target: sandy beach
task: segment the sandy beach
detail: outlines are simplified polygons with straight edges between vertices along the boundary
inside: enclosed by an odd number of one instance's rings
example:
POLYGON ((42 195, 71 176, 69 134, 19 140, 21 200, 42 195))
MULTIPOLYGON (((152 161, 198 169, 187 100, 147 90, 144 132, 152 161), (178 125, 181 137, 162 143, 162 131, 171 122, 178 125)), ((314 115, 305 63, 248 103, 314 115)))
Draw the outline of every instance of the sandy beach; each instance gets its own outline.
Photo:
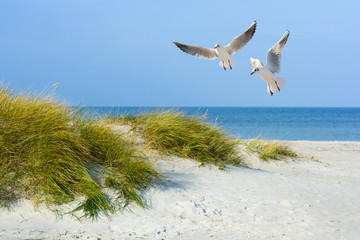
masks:
POLYGON ((231 168, 227 171, 221 171, 216 168, 202 167, 195 161, 173 157, 168 159, 164 159, 153 157, 157 169, 164 173, 170 181, 167 186, 161 186, 150 190, 144 194, 151 208, 144 210, 134 206, 131 212, 127 211, 122 214, 113 215, 110 219, 104 217, 96 222, 85 221, 81 223, 67 215, 58 221, 55 215, 45 209, 35 210, 29 201, 23 201, 10 212, 1 211, 0 220, 0 239, 358 239, 360 235, 360 142, 324 142, 294 141, 288 143, 297 154, 307 157, 294 160, 262 162, 255 157, 247 156, 251 168, 231 168))

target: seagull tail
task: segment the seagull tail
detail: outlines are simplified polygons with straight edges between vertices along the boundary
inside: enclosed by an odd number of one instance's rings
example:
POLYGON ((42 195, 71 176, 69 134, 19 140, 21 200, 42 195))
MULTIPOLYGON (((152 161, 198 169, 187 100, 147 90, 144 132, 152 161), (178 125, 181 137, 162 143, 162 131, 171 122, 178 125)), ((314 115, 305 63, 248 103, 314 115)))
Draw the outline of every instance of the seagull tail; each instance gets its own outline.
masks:
MULTIPOLYGON (((282 78, 275 76, 274 80, 276 81, 280 89, 281 90, 285 84, 286 83, 286 79, 284 78, 282 78)), ((277 88, 273 89, 276 91, 277 91, 277 88)))
POLYGON ((231 63, 232 68, 236 63, 233 59, 230 58, 230 64, 229 63, 229 61, 225 61, 224 60, 224 65, 221 59, 220 63, 219 61, 219 66, 222 67, 223 67, 223 65, 227 68, 230 68, 230 66, 231 63))

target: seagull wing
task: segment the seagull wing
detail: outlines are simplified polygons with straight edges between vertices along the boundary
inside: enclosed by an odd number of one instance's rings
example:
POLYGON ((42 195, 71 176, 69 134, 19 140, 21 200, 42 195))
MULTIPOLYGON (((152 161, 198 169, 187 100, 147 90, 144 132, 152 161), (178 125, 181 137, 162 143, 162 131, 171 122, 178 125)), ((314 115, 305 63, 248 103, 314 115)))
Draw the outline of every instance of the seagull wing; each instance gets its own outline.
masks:
POLYGON ((250 62, 253 70, 257 68, 259 68, 263 67, 263 65, 259 59, 256 59, 250 58, 250 62))
POLYGON ((241 34, 237 36, 226 46, 225 47, 230 56, 231 55, 237 52, 247 44, 252 38, 256 30, 256 21, 254 21, 246 31, 241 34))
POLYGON ((214 59, 218 57, 218 56, 215 51, 215 49, 211 49, 199 46, 195 46, 182 44, 175 41, 173 41, 175 45, 179 48, 184 52, 197 57, 207 59, 214 59))
POLYGON ((284 35, 282 37, 273 47, 268 50, 267 55, 266 66, 268 66, 270 70, 274 73, 280 73, 281 71, 280 65, 281 55, 282 52, 288 39, 290 32, 288 31, 286 31, 284 35))

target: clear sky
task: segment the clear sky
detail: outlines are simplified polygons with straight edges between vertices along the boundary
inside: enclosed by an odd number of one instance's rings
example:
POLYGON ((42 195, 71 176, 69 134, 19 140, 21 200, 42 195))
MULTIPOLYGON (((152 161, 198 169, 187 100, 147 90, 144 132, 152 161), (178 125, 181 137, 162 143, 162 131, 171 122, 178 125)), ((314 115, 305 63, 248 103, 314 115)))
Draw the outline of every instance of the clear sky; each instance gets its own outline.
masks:
POLYGON ((360 107, 360 1, 307 0, 299 1, 238 1, 184 1, 59 0, 0 0, 0 80, 11 88, 21 90, 42 91, 59 82, 57 95, 71 104, 105 106, 272 106, 286 107, 309 106, 360 107), (213 48, 215 44, 226 45, 237 35, 247 29, 253 20, 257 20, 258 26, 253 39, 232 58, 237 62, 232 71, 225 71, 217 65, 219 60, 205 60, 183 53, 170 40, 175 40, 182 43, 213 48), (250 76, 251 69, 249 57, 258 58, 265 64, 267 50, 280 39, 287 28, 291 31, 290 36, 282 55, 282 72, 278 75, 288 80, 281 93, 275 93, 272 98, 266 91, 266 83, 256 75, 250 76))

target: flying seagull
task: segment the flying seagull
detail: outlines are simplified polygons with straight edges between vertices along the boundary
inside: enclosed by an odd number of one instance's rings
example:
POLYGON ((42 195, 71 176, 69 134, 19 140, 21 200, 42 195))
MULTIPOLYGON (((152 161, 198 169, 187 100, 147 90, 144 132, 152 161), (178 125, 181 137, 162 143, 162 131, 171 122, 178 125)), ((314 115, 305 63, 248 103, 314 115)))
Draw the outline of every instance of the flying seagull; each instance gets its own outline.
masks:
POLYGON ((280 40, 271 48, 267 52, 266 64, 264 65, 257 59, 250 58, 250 62, 253 70, 250 75, 256 74, 262 78, 267 84, 267 92, 273 96, 274 91, 280 91, 285 84, 286 83, 286 79, 275 76, 275 73, 280 73, 281 71, 280 65, 281 53, 283 50, 288 39, 290 32, 287 30, 280 40))
POLYGON ((182 44, 177 42, 173 40, 174 44, 184 52, 195 56, 201 58, 212 60, 217 58, 221 59, 219 66, 224 68, 225 71, 227 67, 231 69, 235 65, 235 61, 230 58, 230 54, 231 55, 237 52, 242 48, 250 41, 254 34, 256 29, 256 21, 254 21, 246 31, 239 35, 234 38, 227 46, 223 47, 218 44, 216 44, 214 49, 207 48, 199 46, 194 46, 182 44))

